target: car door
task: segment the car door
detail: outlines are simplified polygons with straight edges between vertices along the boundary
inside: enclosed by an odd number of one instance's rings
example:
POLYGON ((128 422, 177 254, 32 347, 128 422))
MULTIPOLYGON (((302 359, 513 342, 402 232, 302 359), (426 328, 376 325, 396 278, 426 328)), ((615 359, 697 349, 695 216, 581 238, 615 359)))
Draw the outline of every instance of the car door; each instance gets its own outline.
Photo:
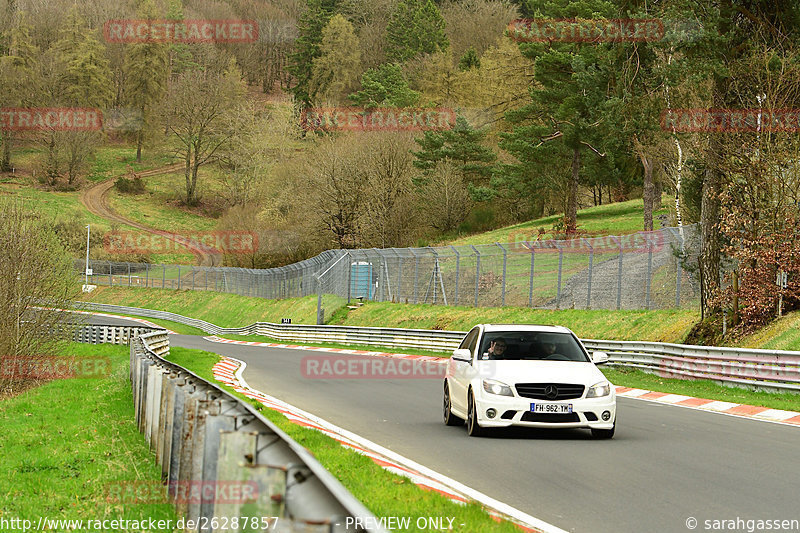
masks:
POLYGON ((452 360, 454 366, 453 373, 453 377, 450 384, 451 390, 451 401, 456 410, 461 413, 466 413, 467 405, 466 399, 469 383, 474 373, 472 362, 475 356, 475 350, 480 334, 480 328, 474 327, 467 335, 462 342, 459 348, 468 349, 472 355, 470 363, 452 360))

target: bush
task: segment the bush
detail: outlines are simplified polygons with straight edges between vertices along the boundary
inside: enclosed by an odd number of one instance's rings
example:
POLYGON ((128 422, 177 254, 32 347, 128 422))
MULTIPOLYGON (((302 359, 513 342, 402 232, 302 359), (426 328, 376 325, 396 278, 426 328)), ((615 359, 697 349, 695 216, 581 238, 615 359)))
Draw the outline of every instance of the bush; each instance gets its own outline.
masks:
POLYGON ((140 177, 134 175, 132 178, 120 177, 115 182, 115 187, 120 193, 137 195, 146 192, 146 187, 143 181, 140 177))

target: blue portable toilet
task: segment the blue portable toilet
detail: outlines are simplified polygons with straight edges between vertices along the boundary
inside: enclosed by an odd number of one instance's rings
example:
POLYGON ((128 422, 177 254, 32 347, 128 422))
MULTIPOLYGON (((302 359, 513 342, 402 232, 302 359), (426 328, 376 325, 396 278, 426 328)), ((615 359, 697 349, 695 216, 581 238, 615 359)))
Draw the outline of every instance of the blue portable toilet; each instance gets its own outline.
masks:
POLYGON ((373 267, 371 263, 362 261, 363 262, 355 262, 351 263, 350 288, 350 299, 362 298, 372 300, 374 295, 373 274, 373 267))

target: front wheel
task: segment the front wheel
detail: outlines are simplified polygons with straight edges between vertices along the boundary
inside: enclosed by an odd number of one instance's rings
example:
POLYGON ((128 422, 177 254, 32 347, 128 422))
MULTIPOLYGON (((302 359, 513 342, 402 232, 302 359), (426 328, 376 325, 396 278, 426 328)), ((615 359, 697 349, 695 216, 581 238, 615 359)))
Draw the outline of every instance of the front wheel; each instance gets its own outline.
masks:
POLYGON ((444 423, 448 426, 455 426, 462 425, 465 421, 452 413, 452 407, 448 384, 446 382, 444 386, 443 407, 443 415, 444 423))
POLYGON ((592 437, 596 439, 609 439, 613 438, 615 431, 615 425, 610 429, 596 429, 592 428, 591 431, 592 437))
POLYGON ((472 391, 470 391, 468 398, 468 407, 467 430, 467 434, 472 437, 484 435, 485 431, 478 423, 476 405, 472 391))

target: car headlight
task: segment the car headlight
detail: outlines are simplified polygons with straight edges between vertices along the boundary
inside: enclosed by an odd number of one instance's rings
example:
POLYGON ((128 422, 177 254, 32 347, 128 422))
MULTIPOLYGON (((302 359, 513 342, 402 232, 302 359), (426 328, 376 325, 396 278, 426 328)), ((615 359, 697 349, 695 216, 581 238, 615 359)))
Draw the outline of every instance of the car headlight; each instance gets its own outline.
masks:
POLYGON ((488 379, 483 379, 482 384, 483 388, 486 392, 497 395, 510 396, 514 396, 509 386, 499 381, 488 379))
POLYGON ((611 391, 611 384, 608 382, 600 382, 590 387, 587 393, 586 398, 594 398, 608 396, 611 391))

